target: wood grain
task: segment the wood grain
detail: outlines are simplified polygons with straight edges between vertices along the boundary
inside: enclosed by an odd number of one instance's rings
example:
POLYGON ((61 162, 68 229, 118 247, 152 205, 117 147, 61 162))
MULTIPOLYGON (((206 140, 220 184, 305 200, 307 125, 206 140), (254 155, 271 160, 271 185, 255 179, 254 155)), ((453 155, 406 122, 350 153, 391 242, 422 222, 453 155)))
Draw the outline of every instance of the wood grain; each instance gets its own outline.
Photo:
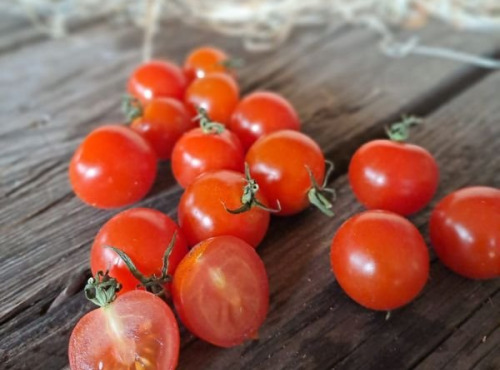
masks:
MULTIPOLYGON (((304 124, 304 131, 316 139, 338 167, 334 184, 339 193, 335 219, 327 220, 312 210, 288 219, 275 219, 260 252, 268 268, 271 285, 271 309, 259 341, 225 351, 200 342, 183 330, 180 368, 248 368, 390 368, 456 366, 487 368, 498 363, 498 281, 476 282, 456 277, 435 260, 427 289, 415 303, 394 313, 390 321, 384 321, 385 314, 366 311, 346 298, 335 283, 328 264, 328 243, 341 222, 362 207, 353 199, 344 174, 349 156, 362 141, 382 135, 383 126, 405 112, 429 116, 428 124, 416 131, 412 139, 434 151, 442 168, 442 181, 438 197, 467 183, 500 185, 497 154, 500 148, 498 119, 500 112, 495 101, 500 81, 497 74, 436 59, 414 58, 394 61, 380 54, 374 46, 377 38, 366 30, 340 26, 317 32, 299 31, 281 48, 265 55, 246 55, 236 41, 175 24, 161 28, 157 53, 180 62, 190 48, 203 43, 214 43, 249 60, 240 73, 243 93, 256 89, 273 89, 288 97, 296 106, 304 124), (482 342, 466 352, 461 349, 478 340, 482 342), (181 33, 183 37, 167 37, 181 33)), ((65 40, 40 39, 0 55, 0 108, 5 120, 0 126, 0 228, 1 262, 0 357, 6 368, 55 369, 65 367, 67 338, 76 320, 92 308, 77 291, 88 267, 89 246, 99 227, 117 211, 108 212, 87 208, 74 197, 67 182, 67 164, 74 149, 87 132, 105 122, 121 121, 118 106, 126 77, 138 59, 140 36, 135 30, 97 22, 65 40), (59 305, 51 306, 57 296, 59 305), (26 287, 21 293, 16 286, 26 287)), ((477 37, 467 34, 445 34, 443 27, 433 26, 422 31, 422 40, 430 42, 439 37, 439 44, 484 54, 497 55, 500 38, 477 37)), ((168 164, 160 166, 158 182, 147 199, 137 205, 153 207, 173 216, 181 190, 174 184, 168 164)), ((429 208, 413 219, 424 233, 429 208)))

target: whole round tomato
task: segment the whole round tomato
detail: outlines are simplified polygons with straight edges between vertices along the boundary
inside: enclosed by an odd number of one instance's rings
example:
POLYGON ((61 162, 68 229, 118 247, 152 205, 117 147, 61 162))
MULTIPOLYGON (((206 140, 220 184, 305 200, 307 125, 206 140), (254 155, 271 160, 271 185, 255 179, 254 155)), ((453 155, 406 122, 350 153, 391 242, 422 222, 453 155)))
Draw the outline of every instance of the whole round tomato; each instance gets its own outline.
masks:
POLYGON ((500 190, 489 187, 478 186, 460 189, 448 195, 438 203, 431 215, 430 222, 430 232, 431 242, 440 260, 449 268, 455 272, 468 278, 481 279, 488 279, 500 277, 500 190))
POLYGON ((287 129, 300 131, 300 124, 299 117, 291 104, 281 96, 275 93, 262 91, 250 94, 243 98, 236 107, 231 118, 229 127, 240 139, 246 150, 260 137, 275 131, 287 129))
POLYGON ((185 77, 181 69, 174 64, 168 61, 158 60, 153 60, 139 65, 133 72, 129 78, 127 88, 129 93, 144 103, 154 98, 163 97, 171 97, 179 100, 183 99, 187 84, 185 77))
POLYGON ((391 310, 402 306, 413 300, 423 288, 428 278, 429 272, 429 254, 423 238, 417 229, 406 219, 392 212, 375 210, 363 212, 352 217, 342 224, 333 238, 330 257, 333 272, 338 282, 347 295, 360 304, 368 308, 376 310, 391 310))
POLYGON ((144 107, 139 117, 134 120, 131 125, 132 129, 140 133, 151 145, 155 151, 159 159, 165 160, 170 159, 174 144, 181 136, 185 132, 197 126, 191 119, 184 106, 181 102, 172 98, 154 98, 148 103, 144 107))
POLYGON ((172 154, 172 171, 175 178, 180 185, 185 188, 191 184, 197 177, 206 172, 226 169, 243 172, 244 168, 244 151, 237 136, 229 130, 225 129, 221 132, 213 131, 207 131, 202 128, 196 128, 183 135, 177 142, 174 147, 172 154))
POLYGON ((223 171, 209 172, 201 176, 187 187, 180 200, 178 211, 179 224, 190 246, 208 238, 223 235, 230 235, 238 237, 255 247, 262 241, 268 228, 270 218, 268 210, 261 208, 256 202, 267 207, 267 201, 263 195, 256 191, 252 200, 245 205, 242 199, 247 186, 253 187, 242 173, 224 170, 223 171), (248 209, 244 212, 235 214, 227 210, 236 210, 244 206, 248 209))
POLYGON ((194 247, 182 261, 175 273, 172 288, 174 304, 182 322, 193 334, 208 342, 221 347, 233 347, 256 337, 259 328, 266 318, 269 302, 269 291, 267 275, 264 264, 252 247, 245 242, 233 236, 221 236, 205 240, 194 247))
POLYGON ((358 200, 369 209, 385 209, 403 215, 408 215, 418 211, 428 204, 437 190, 439 175, 439 169, 433 156, 426 150, 420 146, 388 140, 374 140, 363 145, 357 150, 351 160, 348 171, 349 179, 352 189, 358 200))
POLYGON ((97 208, 115 208, 131 204, 138 201, 144 197, 150 189, 155 179, 157 158, 149 143, 139 134, 127 127, 116 125, 105 125, 94 130, 86 137, 75 152, 70 162, 69 171, 70 183, 77 196, 86 203, 97 208))
MULTIPOLYGON (((173 275, 178 264, 188 251, 186 242, 176 223, 166 215, 154 209, 140 208, 134 208, 122 212, 116 215, 104 224, 96 236, 91 249, 90 260, 92 273, 95 274, 99 271, 109 271, 109 275, 117 280, 122 286, 121 293, 136 289, 140 282, 134 277, 120 257, 109 246, 119 249, 129 256, 137 268, 139 272, 146 276, 160 276, 163 265, 163 256, 176 231, 176 239, 168 260, 168 274, 173 275)), ((167 283, 164 288, 169 289, 167 283)))
POLYGON ((206 111, 210 120, 225 124, 229 123, 231 115, 239 100, 239 89, 237 84, 232 77, 224 73, 212 73, 203 78, 194 80, 188 88, 185 95, 185 102, 189 112, 192 116, 196 115, 197 109, 202 108, 206 111))
POLYGON ((184 66, 184 72, 189 82, 191 82, 197 78, 202 78, 211 73, 218 72, 227 73, 228 71, 225 64, 229 59, 228 55, 223 51, 214 47, 204 46, 193 50, 186 59, 184 66))
POLYGON ((79 320, 71 335, 69 343, 69 361, 71 370, 104 369, 175 369, 178 361, 180 336, 178 326, 173 312, 164 301, 149 292, 139 290, 128 292, 119 296, 115 301, 105 306, 90 312, 79 320))
MULTIPOLYGON (((325 159, 319 146, 309 137, 299 132, 290 130, 281 130, 264 136, 253 144, 246 156, 246 161, 250 168, 250 173, 259 185, 262 192, 271 204, 281 203, 281 210, 276 214, 281 215, 290 215, 298 213, 308 207, 316 194, 328 189, 321 188, 318 184, 323 184, 325 177, 325 159)), ((327 213, 332 204, 330 204, 323 211, 327 213)))

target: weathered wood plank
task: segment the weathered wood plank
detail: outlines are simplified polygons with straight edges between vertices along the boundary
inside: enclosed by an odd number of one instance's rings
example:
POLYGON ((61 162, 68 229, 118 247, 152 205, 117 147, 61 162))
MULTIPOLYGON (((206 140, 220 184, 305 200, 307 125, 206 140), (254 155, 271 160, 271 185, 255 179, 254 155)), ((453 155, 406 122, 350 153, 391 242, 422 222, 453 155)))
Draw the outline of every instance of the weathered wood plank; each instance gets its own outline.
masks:
MULTIPOLYGON (((20 368, 21 360, 26 368, 60 368, 66 361, 66 341, 71 327, 88 308, 81 295, 70 297, 63 306, 46 313, 48 306, 64 287, 74 270, 88 265, 88 247, 100 225, 114 213, 95 210, 84 206, 72 196, 66 178, 67 162, 78 141, 92 128, 103 122, 119 120, 118 102, 127 74, 137 60, 140 37, 136 31, 99 25, 65 41, 48 41, 0 58, 0 107, 8 122, 0 126, 0 225, 0 244, 9 246, 1 255, 2 264, 0 294, 7 302, 0 310, 2 325, 1 347, 9 350, 0 355, 7 367, 20 368), (27 290, 20 295, 14 294, 14 283, 26 284, 27 290), (45 113, 51 117, 48 123, 39 122, 45 113), (31 275, 15 276, 24 269, 29 269, 31 275), (28 102, 20 102, 19 96, 29 97, 28 102), (15 72, 21 69, 27 73, 22 76, 15 72), (34 64, 31 55, 39 59, 34 64)), ((294 102, 304 122, 304 127, 344 169, 348 156, 363 139, 379 135, 383 124, 407 109, 428 113, 485 76, 484 72, 451 63, 425 59, 389 60, 372 47, 375 38, 369 32, 342 27, 331 30, 321 37, 307 32, 294 35, 293 39, 274 53, 248 56, 250 63, 241 71, 242 89, 268 88, 282 92, 294 102)), ((383 315, 366 312, 345 298, 333 281, 325 256, 329 239, 341 220, 360 207, 353 200, 343 177, 336 182, 342 199, 337 206, 340 218, 329 222, 312 212, 284 220, 275 220, 261 252, 269 269, 272 288, 272 304, 270 316, 263 330, 261 343, 227 351, 220 350, 184 335, 183 368, 229 366, 280 368, 351 361, 348 353, 372 337, 364 334, 378 331, 383 315), (292 312, 297 322, 289 323, 292 312), (336 353, 328 348, 333 343, 336 353)), ((182 31, 182 37, 172 37, 158 45, 158 55, 167 55, 178 61, 191 47, 207 42, 222 45, 237 55, 241 50, 238 42, 172 25, 161 32, 167 35, 182 31)), ((139 205, 154 207, 174 216, 180 189, 174 185, 168 166, 162 166, 162 178, 149 197, 139 205)), ((475 177, 499 141, 482 146, 478 135, 467 137, 468 127, 448 140, 458 140, 460 150, 470 147, 464 156, 470 159, 475 177)), ((465 157, 441 141, 447 136, 421 133, 417 138, 439 150, 442 159, 452 160, 455 172, 465 157)), ((455 35, 441 38, 440 44, 464 47, 474 52, 495 53, 497 40, 485 38, 474 43, 455 35)), ((467 183, 472 178, 466 173, 457 179, 451 171, 443 181, 446 191, 458 183, 467 183)), ((438 272, 454 289, 461 286, 450 273, 435 263, 438 272)), ((441 28, 430 28, 421 37, 431 41, 443 32, 441 28)), ((499 136, 488 120, 480 138, 499 136)), ((394 330, 406 332, 405 318, 394 322, 394 330)), ((472 111, 482 116, 483 102, 473 99, 477 106, 472 111)), ((466 283, 465 293, 476 292, 477 286, 466 283)), ((482 172, 477 178, 489 183, 493 178, 482 172)), ((470 306, 451 316, 457 322, 470 306)), ((480 296, 488 296, 492 284, 479 291, 480 296)), ((420 354, 406 355, 407 364, 420 354)), ((474 127, 481 124, 471 115, 474 127)), ((402 317, 410 309, 401 310, 402 317)))

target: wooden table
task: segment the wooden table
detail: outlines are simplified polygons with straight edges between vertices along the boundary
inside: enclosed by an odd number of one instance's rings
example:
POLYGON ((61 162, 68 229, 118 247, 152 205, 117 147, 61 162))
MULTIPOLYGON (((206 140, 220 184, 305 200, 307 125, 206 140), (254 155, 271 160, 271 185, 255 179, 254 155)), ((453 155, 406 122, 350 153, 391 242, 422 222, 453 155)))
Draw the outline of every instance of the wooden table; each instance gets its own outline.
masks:
MULTIPOLYGON (((422 57, 390 60, 376 49, 377 36, 366 30, 343 25, 296 31, 284 46, 266 54, 247 54, 238 41, 177 24, 163 25, 157 37, 156 54, 180 63, 191 48, 210 42, 248 60, 239 74, 243 93, 263 88, 279 92, 291 100, 299 112, 305 132, 319 142, 327 157, 335 162, 337 168, 330 185, 337 188, 336 217, 329 219, 313 208, 293 217, 273 219, 270 230, 259 250, 268 270, 271 292, 271 304, 268 317, 260 332, 260 340, 231 349, 220 349, 196 339, 183 329, 179 369, 471 369, 500 369, 500 280, 472 281, 453 274, 438 261, 432 251, 430 279, 422 294, 412 304, 395 311, 387 321, 385 312, 368 311, 347 298, 330 272, 329 249, 331 238, 342 222, 363 208, 354 198, 345 175, 348 161, 355 149, 368 140, 383 136, 383 127, 405 112, 425 117, 426 123, 413 131, 412 141, 429 149, 437 158, 441 171, 440 187, 431 205, 411 219, 429 242, 427 221, 433 205, 448 192, 467 185, 500 186, 500 73, 448 61, 422 57)), ((68 183, 67 166, 72 153, 86 133, 104 123, 121 121, 119 105, 127 75, 139 61, 141 33, 130 26, 118 26, 99 20, 74 25, 71 37, 59 40, 46 39, 22 19, 10 18, 0 20, 0 244, 1 248, 0 291, 0 367, 7 369, 59 369, 67 367, 67 338, 78 319, 93 307, 85 301, 81 289, 88 274, 89 247, 100 226, 118 211, 102 211, 85 206, 73 194, 68 183)), ((431 25, 418 32, 424 43, 457 48, 482 55, 499 56, 500 37, 453 32, 442 25, 431 25)), ((162 164, 153 190, 138 206, 154 207, 174 217, 181 190, 175 183, 168 164, 162 164)))

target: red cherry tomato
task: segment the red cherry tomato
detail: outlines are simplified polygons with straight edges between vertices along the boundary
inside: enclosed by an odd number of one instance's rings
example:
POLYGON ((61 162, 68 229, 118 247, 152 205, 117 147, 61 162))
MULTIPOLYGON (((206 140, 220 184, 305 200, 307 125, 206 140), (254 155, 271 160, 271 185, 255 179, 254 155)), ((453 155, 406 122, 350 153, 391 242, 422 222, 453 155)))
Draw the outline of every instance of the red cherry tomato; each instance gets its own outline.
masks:
POLYGON ((253 248, 243 241, 232 236, 221 236, 205 240, 193 248, 179 266, 174 276, 172 288, 174 303, 182 322, 195 335, 208 342, 221 347, 230 347, 238 345, 245 341, 256 337, 257 331, 264 321, 267 314, 269 301, 269 292, 268 281, 265 268, 263 263, 253 248))
POLYGON ((188 250, 185 240, 177 225, 166 215, 154 209, 136 208, 121 212, 109 220, 100 230, 95 239, 91 249, 91 270, 94 275, 99 271, 109 271, 109 275, 122 284, 120 294, 135 289, 140 283, 132 274, 119 256, 111 249, 106 247, 111 246, 119 249, 128 255, 142 274, 146 276, 160 276, 163 265, 163 256, 176 231, 177 231, 175 243, 169 258, 168 273, 172 276, 180 261, 186 254, 188 250))
POLYGON ((118 297, 115 301, 104 307, 92 311, 81 318, 72 332, 69 343, 69 362, 72 370, 102 369, 175 369, 177 365, 179 352, 179 332, 177 323, 174 315, 166 303, 156 296, 148 292, 139 290, 126 293, 118 297))
POLYGON ((99 208, 115 208, 131 204, 138 201, 144 197, 150 189, 155 179, 157 158, 153 150, 145 139, 128 127, 113 125, 106 125, 96 129, 87 136, 75 152, 70 162, 69 173, 71 185, 74 191, 79 198, 90 205, 99 208))
POLYGON ((244 151, 237 136, 229 130, 225 129, 220 133, 214 131, 208 132, 201 128, 197 128, 188 132, 181 137, 175 145, 172 154, 172 171, 175 178, 180 185, 185 188, 191 184, 198 176, 206 172, 225 169, 243 172, 244 168, 244 151))
MULTIPOLYGON (((178 211, 179 223, 189 245, 193 245, 201 241, 214 236, 227 235, 235 236, 255 247, 262 241, 268 228, 270 217, 268 211, 256 206, 252 206, 245 213, 233 214, 226 209, 235 210, 241 207, 244 188, 248 183, 244 175, 235 171, 223 171, 210 172, 201 176, 189 186, 186 189, 180 200, 178 211)), ((266 206, 268 201, 258 191, 255 196, 257 201, 266 206)))
POLYGON ((213 121, 219 122, 223 124, 228 124, 232 113, 238 102, 239 98, 239 89, 237 84, 233 78, 226 74, 222 73, 212 73, 203 78, 193 81, 186 91, 185 100, 186 105, 192 116, 196 115, 197 108, 201 107, 207 111, 209 118, 213 121))
POLYGON ((189 82, 191 82, 197 78, 202 78, 213 72, 217 72, 228 73, 227 69, 223 63, 229 60, 228 55, 221 50, 213 47, 206 46, 195 49, 191 52, 186 59, 184 66, 184 72, 189 82))
POLYGON ((158 60, 153 60, 140 65, 134 70, 129 79, 127 88, 129 93, 144 103, 154 98, 163 97, 169 97, 182 100, 187 86, 185 77, 181 69, 171 62, 158 60))
POLYGON ((478 186, 461 189, 450 194, 440 201, 432 213, 430 220, 430 232, 431 242, 438 256, 445 265, 455 272, 468 278, 481 279, 488 279, 500 277, 500 189, 478 186))
POLYGON ((240 101, 232 115, 229 128, 237 134, 246 150, 259 138, 264 135, 275 131, 287 129, 300 131, 300 122, 297 114, 292 105, 285 99, 279 95, 271 92, 255 92, 245 97, 240 101))
POLYGON ((368 308, 376 310, 391 310, 402 306, 413 300, 423 288, 428 278, 429 272, 429 256, 424 240, 416 228, 406 219, 394 213, 386 211, 366 211, 350 218, 339 228, 331 243, 331 263, 334 274, 338 282, 347 295, 360 304, 368 308))
POLYGON ((292 215, 304 210, 310 203, 308 195, 310 191, 314 186, 307 169, 309 168, 317 183, 321 185, 325 177, 325 160, 320 148, 311 138, 297 131, 285 130, 272 133, 261 138, 251 147, 246 156, 246 161, 249 165, 251 174, 259 185, 262 192, 271 204, 281 203, 281 210, 277 215, 292 215))
POLYGON ((148 103, 144 108, 140 117, 134 120, 131 125, 132 129, 138 132, 147 139, 155 151, 159 159, 165 160, 170 159, 173 147, 176 142, 181 136, 185 132, 197 126, 191 119, 183 104, 177 100, 170 98, 155 98, 148 103))
POLYGON ((355 153, 351 160, 349 167, 349 180, 354 193, 360 202, 369 209, 385 209, 403 215, 408 215, 416 212, 423 208, 431 200, 437 189, 439 176, 439 171, 436 161, 430 153, 420 146, 386 140, 374 140, 360 147, 355 153))

